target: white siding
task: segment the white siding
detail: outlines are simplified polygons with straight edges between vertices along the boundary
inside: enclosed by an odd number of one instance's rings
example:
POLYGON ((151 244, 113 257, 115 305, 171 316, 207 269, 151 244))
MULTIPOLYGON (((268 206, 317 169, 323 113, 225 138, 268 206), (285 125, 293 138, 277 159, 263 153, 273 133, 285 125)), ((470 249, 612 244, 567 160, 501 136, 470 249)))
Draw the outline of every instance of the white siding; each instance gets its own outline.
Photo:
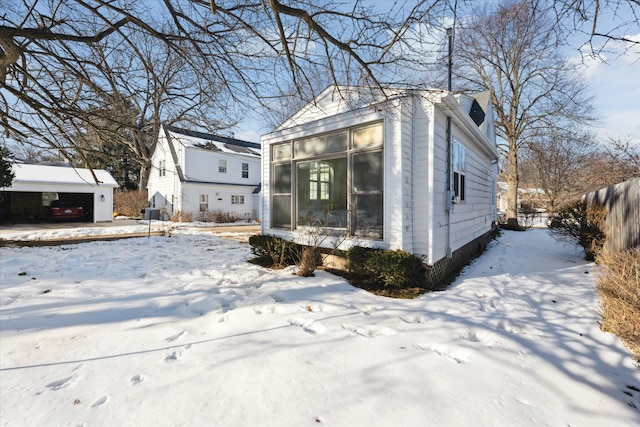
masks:
POLYGON ((489 157, 481 151, 473 139, 461 131, 460 127, 454 126, 454 138, 462 143, 466 149, 466 178, 465 201, 454 205, 454 210, 451 216, 451 249, 455 250, 489 231, 493 220, 493 203, 492 198, 493 166, 489 157))
POLYGON ((413 201, 414 253, 421 257, 427 257, 429 244, 429 227, 431 212, 431 193, 429 184, 432 167, 429 163, 431 144, 430 130, 432 126, 432 104, 427 104, 416 99, 413 107, 415 112, 413 119, 413 174, 414 178, 413 201))
MULTIPOLYGON (((156 202, 154 207, 166 210, 166 214, 170 216, 175 212, 183 210, 181 205, 180 188, 180 182, 177 173, 176 165, 163 132, 161 134, 152 157, 152 167, 147 185, 149 205, 152 206, 152 200, 156 202), (164 176, 160 176, 160 172, 159 165, 161 161, 165 161, 165 172, 164 176)), ((182 152, 176 152, 177 156, 182 152)))
POLYGON ((445 192, 447 188, 447 134, 446 125, 447 121, 446 116, 442 110, 431 106, 431 112, 434 117, 433 125, 431 128, 431 169, 429 190, 431 195, 431 223, 429 239, 429 250, 428 263, 432 264, 447 255, 447 214, 445 210, 445 192))
POLYGON ((185 164, 185 180, 190 181, 211 182, 233 184, 244 184, 256 186, 260 183, 260 159, 257 155, 251 157, 217 152, 195 147, 186 147, 185 164), (242 176, 242 163, 249 163, 249 178, 243 178, 242 176), (219 160, 225 160, 227 169, 226 173, 219 172, 219 160))
POLYGON ((204 194, 208 196, 208 212, 217 212, 230 213, 237 217, 248 217, 252 219, 257 217, 257 209, 254 205, 255 198, 253 193, 254 187, 250 187, 229 185, 218 185, 187 183, 183 187, 183 199, 182 201, 183 211, 192 213, 194 221, 200 220, 200 195, 204 194), (232 196, 244 196, 244 204, 232 204, 232 196))

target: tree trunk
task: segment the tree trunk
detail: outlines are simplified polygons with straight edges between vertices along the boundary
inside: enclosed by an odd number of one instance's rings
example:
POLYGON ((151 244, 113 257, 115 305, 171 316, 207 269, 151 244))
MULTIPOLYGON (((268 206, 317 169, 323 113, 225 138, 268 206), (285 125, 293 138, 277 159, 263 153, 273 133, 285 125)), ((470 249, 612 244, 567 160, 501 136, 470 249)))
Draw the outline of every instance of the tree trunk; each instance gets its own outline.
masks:
POLYGON ((515 138, 510 138, 509 143, 509 149, 507 157, 507 182, 508 186, 507 193, 507 223, 503 228, 515 230, 522 230, 523 228, 519 225, 517 215, 518 187, 519 182, 518 175, 517 148, 517 144, 515 138))
POLYGON ((142 164, 140 168, 139 179, 139 186, 138 191, 143 192, 147 190, 147 186, 151 170, 151 165, 150 160, 146 160, 144 164, 142 164))

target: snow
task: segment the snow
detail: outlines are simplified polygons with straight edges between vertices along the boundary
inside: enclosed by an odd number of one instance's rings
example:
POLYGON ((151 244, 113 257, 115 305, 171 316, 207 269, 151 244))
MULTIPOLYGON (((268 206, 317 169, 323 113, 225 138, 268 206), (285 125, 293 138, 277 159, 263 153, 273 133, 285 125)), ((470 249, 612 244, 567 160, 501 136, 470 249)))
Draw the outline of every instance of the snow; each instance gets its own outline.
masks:
POLYGON ((14 183, 14 187, 26 184, 39 184, 43 183, 50 184, 66 184, 87 185, 91 187, 96 186, 96 177, 101 186, 112 187, 118 187, 117 183, 113 178, 108 171, 100 169, 93 169, 93 175, 90 169, 67 167, 13 163, 13 170, 15 174, 14 183))
POLYGON ((322 270, 309 279, 292 275, 292 268, 273 271, 246 262, 252 257, 247 244, 193 229, 180 229, 173 235, 44 247, 0 247, 0 424, 4 426, 178 426, 308 426, 527 426, 640 426, 640 374, 630 353, 614 335, 600 331, 594 280, 598 267, 582 260, 576 248, 554 241, 543 227, 523 232, 506 232, 444 292, 430 293, 409 301, 374 296, 322 270))

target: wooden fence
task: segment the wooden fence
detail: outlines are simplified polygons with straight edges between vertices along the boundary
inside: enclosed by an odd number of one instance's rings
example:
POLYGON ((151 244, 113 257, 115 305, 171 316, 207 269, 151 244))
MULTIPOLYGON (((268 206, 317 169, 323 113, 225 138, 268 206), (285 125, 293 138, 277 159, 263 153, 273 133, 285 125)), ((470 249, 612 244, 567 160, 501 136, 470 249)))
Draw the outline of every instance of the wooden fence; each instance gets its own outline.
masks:
POLYGON ((640 178, 635 178, 628 181, 618 184, 587 194, 584 199, 589 203, 595 203, 605 207, 607 211, 606 218, 606 235, 608 248, 618 250, 632 248, 636 246, 640 246, 640 178))

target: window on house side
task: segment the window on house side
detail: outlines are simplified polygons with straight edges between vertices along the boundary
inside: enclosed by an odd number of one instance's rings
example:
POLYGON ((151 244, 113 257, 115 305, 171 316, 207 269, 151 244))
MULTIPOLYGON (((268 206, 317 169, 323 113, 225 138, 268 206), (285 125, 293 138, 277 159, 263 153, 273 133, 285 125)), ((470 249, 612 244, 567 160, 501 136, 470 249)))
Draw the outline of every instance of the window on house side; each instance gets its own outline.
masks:
POLYGON ((159 163, 158 167, 159 171, 159 176, 162 177, 166 175, 166 160, 160 160, 159 163))
POLYGON ((242 163, 242 178, 249 178, 249 164, 247 163, 242 163))
POLYGON ((235 205, 244 204, 244 195, 232 195, 231 203, 235 205))
POLYGON ((221 158, 218 162, 218 167, 219 173, 227 173, 227 164, 226 160, 222 159, 221 158))
POLYGON ((453 150, 453 184, 454 196, 458 198, 459 201, 464 201, 465 197, 466 183, 465 185, 466 169, 466 148, 457 141, 454 141, 453 150))
POLYGON ((208 194, 200 194, 199 199, 199 210, 200 212, 204 212, 208 211, 209 206, 208 203, 208 194))

